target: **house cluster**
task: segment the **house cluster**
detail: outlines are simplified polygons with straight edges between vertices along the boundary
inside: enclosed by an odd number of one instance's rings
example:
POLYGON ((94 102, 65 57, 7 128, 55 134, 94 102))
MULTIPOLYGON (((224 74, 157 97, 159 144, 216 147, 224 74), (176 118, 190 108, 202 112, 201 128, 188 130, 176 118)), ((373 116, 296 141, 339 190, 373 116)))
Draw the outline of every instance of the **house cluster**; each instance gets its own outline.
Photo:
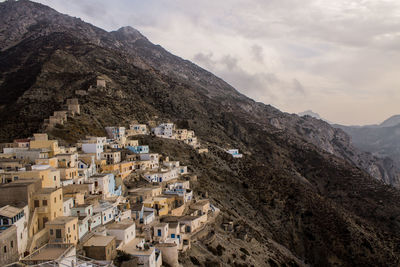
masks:
MULTIPOLYGON (((132 139, 135 135, 150 134, 145 124, 131 124, 128 130, 123 127, 106 127, 107 137, 88 136, 74 145, 68 147, 60 146, 57 140, 50 140, 47 134, 38 133, 29 138, 16 140, 12 143, 1 143, 0 167, 0 266, 17 262, 30 266, 50 262, 60 266, 111 266, 119 251, 130 255, 137 265, 150 266, 178 266, 178 253, 189 249, 194 235, 203 229, 209 220, 217 214, 218 210, 209 200, 197 196, 191 188, 198 178, 189 173, 187 167, 160 154, 149 152, 149 145, 141 145, 138 141, 132 139), (135 176, 136 186, 128 188, 124 186, 127 179, 135 176), (95 263, 106 265, 89 265, 95 263)), ((187 130, 181 140, 195 140, 193 132, 187 130)), ((172 136, 177 135, 173 129, 172 136)))
POLYGON ((200 143, 195 135, 194 131, 186 129, 176 129, 176 127, 174 123, 162 123, 157 126, 153 128, 152 129, 152 133, 156 136, 161 138, 174 139, 181 141, 191 146, 196 149, 199 153, 203 153, 208 152, 208 148, 202 148, 200 144, 200 143))
POLYGON ((79 99, 74 98, 72 99, 67 99, 66 105, 64 110, 56 111, 54 111, 52 116, 51 116, 47 119, 45 119, 44 123, 45 127, 49 129, 53 128, 56 124, 62 125, 67 121, 68 117, 69 116, 74 118, 75 114, 80 114, 80 106, 78 100, 79 99))

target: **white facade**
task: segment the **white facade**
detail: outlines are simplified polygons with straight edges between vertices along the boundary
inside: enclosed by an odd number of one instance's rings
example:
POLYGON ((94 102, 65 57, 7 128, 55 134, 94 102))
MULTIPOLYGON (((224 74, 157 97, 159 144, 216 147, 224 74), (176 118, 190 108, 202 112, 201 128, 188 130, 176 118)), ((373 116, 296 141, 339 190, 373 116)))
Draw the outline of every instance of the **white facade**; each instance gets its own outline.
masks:
POLYGON ((125 127, 106 127, 105 129, 109 138, 117 140, 121 138, 121 137, 125 137, 125 127))
POLYGON ((28 204, 22 208, 18 208, 13 206, 8 205, 0 208, 0 225, 3 227, 9 227, 13 225, 16 226, 18 248, 18 252, 20 256, 26 251, 28 240, 28 229, 29 213, 29 209, 28 204))
POLYGON ((77 206, 72 208, 71 211, 71 215, 74 216, 78 216, 76 217, 83 216, 91 216, 93 213, 93 205, 89 204, 85 204, 81 205, 77 205, 77 206))
POLYGON ((150 161, 150 167, 151 169, 155 169, 159 167, 159 154, 157 153, 146 153, 144 154, 140 154, 140 160, 143 161, 150 161))
POLYGON ((100 213, 101 215, 101 224, 104 225, 114 220, 115 211, 115 207, 108 203, 101 203, 101 204, 95 207, 94 206, 93 213, 95 214, 100 213))
POLYGON ((112 225, 111 224, 107 230, 108 234, 116 237, 116 239, 121 241, 122 243, 121 245, 129 243, 132 240, 136 237, 136 226, 134 222, 133 221, 129 221, 129 223, 125 221, 121 221, 123 222, 117 222, 112 225))
POLYGON ((95 142, 97 143, 83 143, 82 146, 82 151, 85 153, 92 154, 92 153, 96 155, 96 160, 98 160, 102 157, 101 156, 102 151, 103 153, 104 147, 103 143, 99 143, 95 142))
POLYGON ((147 125, 143 124, 132 124, 130 125, 129 134, 132 135, 147 135, 148 133, 147 125))
POLYGON ((164 138, 175 139, 175 125, 172 123, 163 123, 158 126, 152 129, 153 132, 156 136, 164 138))
POLYGON ((72 198, 64 198, 63 205, 63 216, 71 216, 71 209, 72 209, 74 205, 73 202, 74 204, 74 199, 72 198))
POLYGON ((153 182, 163 182, 170 181, 170 180, 178 178, 178 169, 174 168, 175 169, 160 171, 162 172, 152 172, 146 173, 145 172, 144 177, 148 182, 152 183, 153 182))
POLYGON ((108 174, 99 174, 89 177, 88 181, 94 184, 94 192, 99 194, 103 194, 106 197, 108 197, 110 193, 109 190, 110 179, 111 179, 108 174))
POLYGON ((232 157, 237 158, 242 158, 243 155, 239 153, 239 150, 237 149, 230 149, 226 151, 228 153, 232 155, 232 157))
POLYGON ((89 221, 91 218, 91 216, 87 216, 82 219, 79 219, 78 224, 78 237, 80 240, 88 233, 89 229, 89 221))

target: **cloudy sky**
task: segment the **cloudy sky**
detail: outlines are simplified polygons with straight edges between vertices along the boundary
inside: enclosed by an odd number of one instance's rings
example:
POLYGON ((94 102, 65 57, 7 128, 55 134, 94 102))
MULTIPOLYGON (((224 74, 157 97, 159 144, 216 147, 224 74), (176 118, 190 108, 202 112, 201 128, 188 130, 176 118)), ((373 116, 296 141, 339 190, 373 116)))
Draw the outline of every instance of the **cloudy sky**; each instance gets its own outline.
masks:
POLYGON ((192 61, 217 75, 251 98, 274 106, 286 112, 295 113, 311 109, 330 121, 345 124, 369 124, 378 123, 392 115, 400 113, 400 1, 392 0, 303 0, 232 0, 226 1, 204 0, 200 1, 188 0, 49 0, 36 1, 50 6, 63 13, 78 17, 95 25, 110 31, 128 25, 139 30, 154 43, 161 45, 172 53, 192 61))

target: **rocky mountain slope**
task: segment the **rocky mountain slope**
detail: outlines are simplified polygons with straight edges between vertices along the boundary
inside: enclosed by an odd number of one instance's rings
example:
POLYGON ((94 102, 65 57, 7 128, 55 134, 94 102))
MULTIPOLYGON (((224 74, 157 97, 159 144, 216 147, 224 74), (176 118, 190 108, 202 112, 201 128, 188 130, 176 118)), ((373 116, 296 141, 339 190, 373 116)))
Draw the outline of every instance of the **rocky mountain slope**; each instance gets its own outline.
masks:
POLYGON ((378 125, 358 126, 351 126, 335 125, 333 126, 343 130, 351 137, 351 141, 354 145, 354 146, 363 151, 369 152, 378 157, 385 159, 390 164, 394 166, 400 166, 400 124, 399 115, 395 115, 378 125))
POLYGON ((400 258, 399 191, 383 182, 398 184, 398 172, 381 160, 352 147, 345 133, 320 120, 283 113, 273 107, 256 102, 242 95, 222 80, 193 64, 169 53, 159 46, 154 45, 133 28, 126 27, 110 33, 36 3, 23 0, 17 2, 9 1, 0 4, 0 137, 2 141, 25 136, 42 129, 43 119, 62 106, 67 98, 75 97, 75 90, 85 90, 94 84, 97 76, 102 75, 108 79, 107 88, 91 92, 79 98, 83 113, 50 133, 66 142, 75 140, 88 133, 102 134, 105 125, 124 125, 132 120, 145 121, 157 117, 161 120, 173 120, 179 125, 195 130, 201 141, 208 143, 210 154, 198 155, 188 147, 167 141, 148 140, 154 148, 166 146, 174 157, 188 163, 191 169, 199 175, 199 189, 207 193, 222 210, 221 218, 182 260, 185 266, 200 264, 206 266, 225 265, 248 266, 307 265, 323 266, 338 265, 343 266, 398 265, 400 258), (242 160, 233 160, 221 148, 238 148, 246 154, 242 160), (233 233, 223 232, 220 226, 224 221, 234 221, 236 229, 233 233))

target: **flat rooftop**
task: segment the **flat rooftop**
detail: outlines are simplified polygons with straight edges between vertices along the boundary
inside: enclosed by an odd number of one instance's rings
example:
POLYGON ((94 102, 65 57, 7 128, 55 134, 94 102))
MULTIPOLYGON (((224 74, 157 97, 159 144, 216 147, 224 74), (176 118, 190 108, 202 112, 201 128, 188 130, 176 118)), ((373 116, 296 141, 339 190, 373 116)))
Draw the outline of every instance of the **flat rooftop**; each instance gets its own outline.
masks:
POLYGON ((91 246, 97 246, 101 247, 106 246, 116 238, 113 236, 104 236, 96 235, 92 237, 82 246, 86 247, 91 246))
POLYGON ((48 194, 58 190, 61 190, 61 188, 42 188, 35 192, 35 194, 48 194))
POLYGON ((134 221, 132 220, 127 219, 120 222, 115 222, 107 226, 107 229, 110 229, 123 230, 127 229, 133 225, 135 225, 134 221))
POLYGON ((22 262, 27 261, 48 261, 55 260, 59 259, 63 255, 70 250, 76 248, 72 245, 68 244, 46 244, 46 245, 40 248, 21 260, 22 262))
POLYGON ((139 249, 135 246, 143 241, 143 238, 134 238, 134 239, 125 245, 121 250, 125 252, 134 256, 148 256, 154 253, 155 249, 154 247, 150 247, 150 248, 146 250, 144 249, 139 249))
POLYGON ((68 216, 61 216, 59 217, 58 217, 53 220, 46 223, 46 225, 51 225, 64 224, 76 219, 78 219, 78 217, 68 216))

